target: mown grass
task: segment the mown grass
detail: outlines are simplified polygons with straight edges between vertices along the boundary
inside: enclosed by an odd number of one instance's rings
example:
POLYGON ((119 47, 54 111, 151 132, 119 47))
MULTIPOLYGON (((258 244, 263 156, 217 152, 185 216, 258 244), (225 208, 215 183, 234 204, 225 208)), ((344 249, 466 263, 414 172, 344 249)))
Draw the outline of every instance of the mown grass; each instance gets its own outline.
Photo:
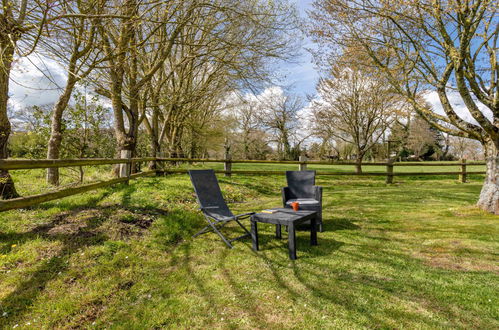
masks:
MULTIPOLYGON (((250 240, 238 241, 231 251, 212 233, 191 240, 191 235, 205 225, 198 212, 190 182, 185 174, 164 177, 142 178, 126 186, 118 186, 43 204, 37 208, 0 213, 0 326, 31 328, 298 328, 499 328, 499 320, 497 288, 499 284, 499 229, 497 218, 473 207, 482 184, 479 177, 466 184, 457 183, 456 178, 396 178, 395 185, 385 185, 384 178, 346 177, 318 177, 318 183, 324 187, 325 231, 319 235, 319 246, 310 248, 308 232, 298 232, 298 261, 288 260, 286 240, 275 240, 271 225, 261 225, 261 252, 252 252, 250 240)), ((231 178, 219 177, 223 191, 235 212, 256 211, 280 204, 279 191, 285 180, 280 176, 235 176, 231 178)), ((240 231, 235 225, 226 229, 229 236, 239 235, 240 231)), ((18 182, 29 179, 29 174, 19 173, 18 182)), ((31 182, 36 183, 44 178, 32 174, 31 182)))

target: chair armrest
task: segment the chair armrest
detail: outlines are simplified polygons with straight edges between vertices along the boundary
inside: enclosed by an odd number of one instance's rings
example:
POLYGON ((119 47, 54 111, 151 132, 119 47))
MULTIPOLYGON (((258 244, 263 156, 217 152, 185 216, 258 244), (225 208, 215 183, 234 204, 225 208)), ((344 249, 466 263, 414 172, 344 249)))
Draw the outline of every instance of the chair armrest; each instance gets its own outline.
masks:
POLYGON ((315 199, 319 201, 322 206, 322 199, 323 187, 321 186, 314 186, 315 190, 315 199))
POLYGON ((206 207, 201 207, 198 209, 206 215, 210 216, 210 211, 215 210, 221 208, 218 206, 210 206, 206 207))
POLYGON ((249 213, 238 214, 240 215, 236 215, 233 217, 237 219, 250 216, 256 213, 254 212, 247 212, 249 213))
POLYGON ((210 206, 206 207, 201 207, 198 209, 202 210, 213 209, 217 209, 221 207, 218 206, 210 206))

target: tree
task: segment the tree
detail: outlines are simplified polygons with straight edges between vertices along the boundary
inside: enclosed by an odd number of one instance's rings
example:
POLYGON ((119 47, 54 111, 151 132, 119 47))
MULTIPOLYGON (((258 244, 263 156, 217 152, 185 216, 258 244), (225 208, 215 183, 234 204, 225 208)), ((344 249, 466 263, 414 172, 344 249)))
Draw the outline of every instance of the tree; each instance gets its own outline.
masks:
POLYGON ((460 137, 451 136, 449 141, 451 153, 458 159, 477 160, 483 159, 483 150, 481 145, 478 141, 471 139, 460 137))
POLYGON ((259 120, 264 129, 269 130, 271 137, 271 141, 277 145, 277 155, 279 159, 284 160, 294 159, 293 148, 300 144, 297 138, 297 111, 303 107, 303 103, 299 97, 295 95, 287 95, 279 88, 272 88, 267 90, 258 102, 260 108, 258 114, 259 120), (293 147, 293 139, 295 143, 293 147))
POLYGON ((104 53, 107 65, 93 80, 96 86, 96 91, 111 100, 114 116, 114 129, 119 151, 127 151, 134 156, 138 136, 140 120, 140 108, 142 92, 170 54, 180 32, 192 15, 197 3, 189 2, 185 4, 177 1, 166 2, 154 1, 145 3, 137 0, 123 0, 108 8, 108 12, 114 12, 118 6, 121 20, 114 20, 98 21, 97 29, 101 39, 100 48, 104 53), (152 61, 139 63, 140 54, 145 54, 153 51, 152 61), (172 21, 176 22, 172 27, 172 21))
MULTIPOLYGON (((11 126, 7 112, 9 83, 12 64, 16 57, 27 56, 34 52, 42 39, 44 33, 48 33, 62 20, 69 18, 81 18, 86 16, 79 13, 71 12, 67 8, 75 8, 83 2, 76 0, 72 1, 22 0, 16 1, 2 0, 0 8, 0 52, 1 56, 0 65, 0 159, 7 158, 7 143, 11 130, 11 126)), ((13 180, 7 171, 0 170, 0 194, 3 199, 18 197, 13 180)), ((95 19, 105 17, 100 14, 96 14, 91 17, 95 19)), ((117 18, 117 14, 111 14, 107 16, 117 18)))
POLYGON ((497 18, 497 0, 476 0, 462 1, 454 0, 390 1, 350 0, 315 0, 315 9, 311 15, 313 25, 310 30, 317 40, 329 46, 330 54, 334 57, 338 56, 360 65, 365 64, 378 69, 397 92, 411 104, 415 111, 437 129, 452 135, 474 139, 483 143, 487 156, 487 174, 477 205, 485 210, 499 214, 499 86, 498 81, 499 71, 497 49, 499 26, 497 18), (424 95, 430 92, 436 92, 443 109, 443 114, 427 106, 424 101, 424 95), (452 93, 458 93, 472 118, 466 119, 449 100, 452 93), (353 49, 360 50, 365 54, 364 58, 347 54, 353 49))
MULTIPOLYGON (((111 132, 111 121, 110 110, 99 104, 97 96, 89 97, 84 93, 77 92, 74 96, 74 105, 68 106, 62 119, 62 127, 65 137, 62 143, 60 152, 62 156, 73 158, 109 158, 113 156, 113 151, 115 148, 114 138, 111 132)), ((79 181, 83 182, 84 171, 82 166, 78 167, 79 177, 79 181)))
MULTIPOLYGON (((63 135, 62 128, 63 111, 67 108, 74 89, 77 83, 89 75, 94 69, 97 64, 100 57, 98 52, 94 52, 97 31, 96 26, 97 18, 87 19, 92 15, 100 14, 103 8, 105 2, 101 1, 90 1, 82 2, 78 1, 74 3, 70 2, 63 4, 63 9, 68 13, 74 14, 76 16, 70 16, 59 20, 56 27, 52 33, 55 37, 52 36, 46 39, 42 39, 41 47, 44 49, 45 56, 55 59, 66 67, 67 75, 67 80, 62 92, 55 104, 52 113, 50 138, 48 142, 47 155, 47 159, 59 159, 60 155, 60 149, 63 135)), ((59 168, 47 168, 47 183, 54 185, 59 185, 59 168)))
MULTIPOLYGON (((198 6, 189 20, 183 27, 179 33, 170 55, 165 61, 163 66, 152 79, 142 99, 141 119, 150 136, 152 154, 158 154, 160 150, 167 151, 173 156, 184 153, 184 147, 191 153, 200 146, 196 146, 197 140, 201 140, 205 128, 218 126, 208 121, 216 121, 221 115, 218 105, 229 95, 240 87, 250 88, 269 80, 268 62, 274 59, 286 59, 292 55, 292 39, 290 35, 296 28, 294 9, 286 6, 280 1, 238 1, 236 7, 234 1, 216 0, 209 6, 198 6)), ((146 56, 140 60, 148 61, 146 56)))
MULTIPOLYGON (((36 1, 31 1, 23 0, 14 2, 6 0, 2 0, 0 8, 0 52, 1 56, 0 63, 0 159, 8 158, 7 145, 11 129, 11 125, 7 113, 10 73, 16 52, 21 55, 27 55, 33 51, 39 39, 39 36, 48 17, 50 6, 48 2, 44 5, 36 1)), ((15 188, 14 182, 8 172, 4 170, 0 170, 0 196, 4 199, 14 198, 19 196, 15 188)))
POLYGON ((10 157, 23 158, 31 158, 38 159, 43 158, 46 153, 48 140, 50 132, 49 126, 50 120, 50 111, 53 106, 52 103, 40 106, 32 106, 21 109, 16 109, 11 112, 10 116, 12 123, 13 131, 9 139, 8 148, 10 157))
POLYGON ((399 104, 398 100, 384 81, 353 67, 349 68, 334 67, 331 73, 331 78, 321 80, 318 86, 318 94, 321 99, 313 101, 312 106, 316 125, 328 131, 329 135, 353 145, 356 153, 356 173, 362 173, 362 162, 365 156, 383 137, 387 129, 396 116, 395 111, 399 104))
POLYGON ((237 124, 233 134, 232 140, 236 140, 240 144, 242 151, 242 159, 253 159, 257 157, 254 147, 257 142, 257 139, 261 137, 261 134, 256 134, 260 128, 258 119, 257 106, 256 102, 250 99, 239 97, 238 101, 233 107, 231 114, 237 124))
POLYGON ((431 148, 437 144, 437 132, 432 131, 430 126, 424 119, 417 117, 411 121, 408 132, 407 145, 406 145, 413 153, 416 158, 419 159, 431 148))
POLYGON ((224 101, 222 108, 222 115, 227 123, 225 130, 225 135, 227 138, 227 144, 230 145, 232 157, 246 159, 265 159, 273 152, 268 143, 273 139, 269 135, 267 130, 263 127, 259 118, 261 102, 260 98, 252 94, 248 93, 243 95, 239 93, 231 93, 224 101))

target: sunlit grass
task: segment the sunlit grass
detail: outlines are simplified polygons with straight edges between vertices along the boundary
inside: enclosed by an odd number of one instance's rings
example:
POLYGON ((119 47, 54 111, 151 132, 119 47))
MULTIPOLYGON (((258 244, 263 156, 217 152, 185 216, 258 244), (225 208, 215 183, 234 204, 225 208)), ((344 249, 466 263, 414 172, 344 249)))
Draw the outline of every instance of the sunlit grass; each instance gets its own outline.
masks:
MULTIPOLYGON (((472 178, 470 183, 462 184, 455 178, 395 178, 395 185, 385 185, 383 177, 318 177, 318 183, 324 187, 325 231, 319 235, 319 247, 309 247, 308 232, 298 232, 298 259, 292 262, 288 259, 286 240, 275 240, 271 225, 261 225, 261 252, 252 252, 250 240, 238 241, 231 251, 212 233, 193 240, 190 236, 205 224, 198 211, 192 188, 186 175, 172 175, 162 178, 141 178, 126 186, 118 186, 43 204, 38 208, 0 213, 0 327, 51 328, 179 328, 440 328, 498 328, 499 324, 497 288, 499 284, 499 265, 497 261, 499 229, 497 217, 474 208, 482 182, 472 178)), ((222 189, 234 212, 256 211, 280 204, 280 188, 286 180, 281 176, 235 176, 228 178, 219 175, 222 189)), ((40 172, 13 174, 21 191, 23 182, 40 183, 39 191, 49 188, 42 185, 44 175, 40 172)), ((229 226, 226 232, 232 237, 240 233, 236 226, 229 226)), ((261 169, 258 164, 245 169, 261 169)))

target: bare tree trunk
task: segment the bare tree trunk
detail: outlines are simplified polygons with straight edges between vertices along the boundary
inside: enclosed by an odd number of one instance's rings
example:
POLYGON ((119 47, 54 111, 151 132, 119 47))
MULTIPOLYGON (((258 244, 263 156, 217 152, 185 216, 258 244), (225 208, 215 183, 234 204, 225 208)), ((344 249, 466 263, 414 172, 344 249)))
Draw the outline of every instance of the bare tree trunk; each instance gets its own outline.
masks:
MULTIPOLYGON (((159 123, 159 111, 158 106, 155 106, 153 109, 150 128, 150 143, 152 154, 151 156, 156 158, 161 156, 161 144, 159 134, 160 136, 159 123)), ((158 168, 158 165, 156 161, 149 162, 149 169, 154 170, 158 168)), ((156 96, 153 101, 155 105, 159 104, 159 100, 156 96)), ((142 102, 142 106, 145 111, 145 96, 142 102)))
POLYGON ((243 134, 243 154, 244 159, 250 159, 249 150, 250 150, 249 145, 249 133, 248 131, 244 131, 243 134))
POLYGON ((181 158, 183 155, 181 143, 181 135, 180 130, 178 127, 174 127, 169 140, 169 147, 170 157, 175 158, 181 158))
MULTIPOLYGON (((11 125, 7 113, 8 96, 9 86, 9 79, 11 66, 14 53, 14 48, 5 34, 5 41, 3 35, 2 38, 0 48, 2 52, 2 62, 0 72, 0 159, 5 159, 8 157, 7 146, 9 136, 11 132, 11 125)), ((3 199, 9 199, 19 197, 12 179, 8 171, 4 170, 0 170, 0 197, 3 199)))
POLYGON ((485 179, 480 195, 477 205, 482 209, 495 214, 499 216, 499 154, 497 146, 494 143, 490 142, 485 145, 486 159, 486 164, 487 170, 485 179))
POLYGON ((356 174, 362 174, 362 161, 363 157, 361 156, 357 156, 356 159, 355 166, 356 174))
MULTIPOLYGON (((9 199, 19 197, 17 192, 13 181, 8 171, 4 170, 0 170, 0 195, 1 199, 9 199)), ((8 157, 7 148, 7 144, 11 129, 10 123, 7 118, 5 112, 5 116, 0 113, 0 159, 5 159, 8 157)))
MULTIPOLYGON (((152 153, 151 156, 156 158, 160 157, 161 153, 161 146, 160 144, 155 137, 151 136, 151 142, 150 144, 152 153)), ((153 170, 157 169, 157 162, 155 161, 151 161, 149 164, 148 168, 151 170, 153 170)))
MULTIPOLYGON (((72 77, 70 72, 69 80, 63 93, 59 98, 53 109, 51 124, 51 134, 48 142, 47 159, 59 159, 60 155, 60 148, 62 140, 62 119, 63 113, 68 104, 74 87, 76 83, 72 77)), ((47 183, 52 185, 59 186, 59 168, 47 168, 47 183)))

